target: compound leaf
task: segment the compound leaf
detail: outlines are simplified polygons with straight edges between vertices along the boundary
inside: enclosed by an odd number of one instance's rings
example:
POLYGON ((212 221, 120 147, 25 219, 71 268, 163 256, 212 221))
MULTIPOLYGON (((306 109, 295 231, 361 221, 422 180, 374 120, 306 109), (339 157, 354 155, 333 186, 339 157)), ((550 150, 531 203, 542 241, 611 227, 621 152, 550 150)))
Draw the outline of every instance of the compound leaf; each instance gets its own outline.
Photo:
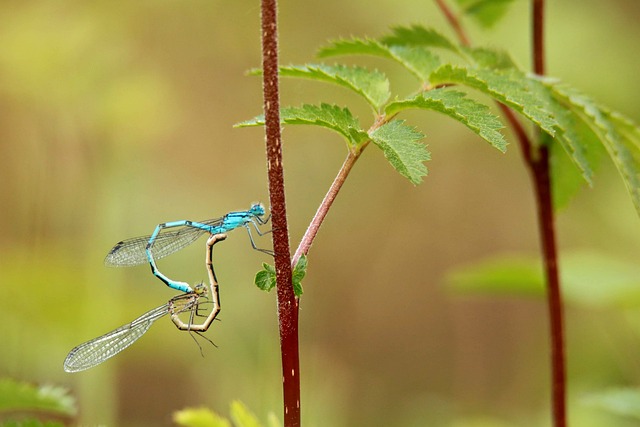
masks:
POLYGON ((411 127, 404 124, 404 121, 394 120, 383 125, 368 134, 371 139, 383 152, 385 156, 391 164, 399 173, 407 178, 414 184, 419 184, 427 173, 427 168, 423 163, 430 159, 430 155, 426 148, 422 143, 418 142, 423 138, 422 134, 411 127))
POLYGON ((495 115, 491 114, 489 108, 485 105, 466 97, 466 93, 445 89, 435 89, 418 94, 415 98, 392 102, 386 106, 386 114, 391 115, 408 108, 430 109, 445 114, 465 125, 500 151, 505 152, 507 144, 503 136, 499 131, 503 126, 501 122, 495 115))
POLYGON ((552 114, 547 108, 545 100, 540 98, 534 89, 535 82, 516 70, 477 69, 445 64, 431 75, 430 80, 433 85, 452 84, 459 84, 479 90, 519 112, 554 137, 557 123, 552 114))
POLYGON ((401 45, 387 45, 375 40, 353 38, 351 39, 343 39, 331 42, 330 44, 320 49, 318 56, 323 57, 346 55, 370 55, 394 60, 404 67, 422 82, 427 82, 429 76, 441 63, 440 59, 432 52, 423 46, 401 45))
POLYGON ((372 71, 362 67, 352 67, 341 65, 334 65, 332 66, 321 64, 315 65, 289 66, 280 67, 280 75, 284 77, 291 77, 306 78, 314 80, 333 83, 347 88, 364 97, 367 102, 372 106, 375 111, 378 111, 390 97, 389 82, 387 78, 382 72, 375 70, 372 71))
POLYGON ((374 39, 363 39, 354 37, 350 39, 342 39, 330 41, 328 45, 321 47, 316 55, 321 58, 350 55, 369 55, 383 57, 389 57, 388 47, 374 39))
POLYGON ((483 47, 461 47, 461 50, 470 57, 479 68, 504 69, 511 69, 509 68, 517 69, 518 67, 511 56, 505 51, 499 49, 483 47))
POLYGON ((381 38, 382 43, 387 45, 408 46, 419 46, 435 48, 440 48, 454 52, 459 53, 458 46, 447 38, 435 30, 417 25, 408 27, 404 26, 400 26, 392 28, 392 34, 381 38))
MULTIPOLYGON (((332 130, 344 136, 350 145, 357 145, 369 139, 367 133, 360 128, 358 121, 347 108, 342 108, 338 106, 323 103, 319 106, 306 104, 299 107, 285 107, 281 109, 281 122, 284 124, 303 124, 321 126, 332 130)), ((235 127, 261 126, 265 124, 264 116, 260 115, 252 119, 236 124, 235 127)))
POLYGON ((587 124, 603 145, 619 171, 630 194, 637 211, 640 213, 640 130, 632 121, 620 114, 602 107, 590 98, 576 90, 565 85, 553 84, 551 86, 555 96, 565 104, 573 113, 587 124))

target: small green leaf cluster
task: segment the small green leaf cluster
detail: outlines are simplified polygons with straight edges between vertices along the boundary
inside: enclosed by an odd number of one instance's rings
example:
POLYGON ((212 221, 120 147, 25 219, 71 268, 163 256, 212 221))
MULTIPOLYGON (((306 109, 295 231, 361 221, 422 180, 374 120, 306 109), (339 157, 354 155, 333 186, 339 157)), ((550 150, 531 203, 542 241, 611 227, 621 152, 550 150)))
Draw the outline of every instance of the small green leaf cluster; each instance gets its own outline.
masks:
MULTIPOLYGON (((186 427, 260 427, 264 426, 253 413, 240 401, 235 401, 231 403, 230 412, 231 421, 206 408, 189 408, 178 411, 174 413, 173 419, 178 425, 186 427)), ((272 413, 270 413, 266 427, 282 427, 282 422, 272 413)))
MULTIPOLYGON (((256 274, 254 281, 257 287, 268 292, 276 286, 276 269, 271 265, 263 262, 263 269, 256 274)), ((296 297, 300 297, 303 293, 303 290, 301 282, 306 274, 307 266, 307 257, 303 254, 298 261, 292 272, 292 278, 294 293, 296 297)))
MULTIPOLYGON (((371 142, 380 149, 393 167, 413 184, 418 184, 427 173, 424 163, 431 158, 422 142, 424 134, 396 117, 407 109, 431 110, 445 115, 461 123, 501 152, 506 151, 507 144, 500 130, 505 127, 489 106, 469 97, 469 91, 481 93, 519 113, 524 119, 543 131, 542 143, 550 146, 554 188, 553 192, 556 206, 562 206, 585 182, 592 186, 594 173, 604 152, 609 155, 618 169, 631 195, 636 208, 640 213, 640 130, 631 120, 600 105, 587 96, 559 81, 530 74, 521 70, 506 52, 488 48, 472 48, 455 43, 436 31, 419 26, 393 28, 390 34, 377 39, 355 37, 333 41, 319 50, 319 58, 366 55, 382 58, 399 64, 418 81, 418 92, 405 96, 392 95, 388 78, 383 72, 358 66, 315 64, 281 66, 281 77, 304 78, 333 84, 348 89, 361 97, 370 107, 374 115, 372 125, 365 129, 347 108, 327 103, 282 108, 281 115, 282 124, 309 124, 331 129, 344 137, 348 150, 356 155, 371 142)), ((457 0, 463 12, 487 27, 503 15, 511 1, 457 0)), ((264 125, 264 117, 258 116, 236 126, 264 125)))

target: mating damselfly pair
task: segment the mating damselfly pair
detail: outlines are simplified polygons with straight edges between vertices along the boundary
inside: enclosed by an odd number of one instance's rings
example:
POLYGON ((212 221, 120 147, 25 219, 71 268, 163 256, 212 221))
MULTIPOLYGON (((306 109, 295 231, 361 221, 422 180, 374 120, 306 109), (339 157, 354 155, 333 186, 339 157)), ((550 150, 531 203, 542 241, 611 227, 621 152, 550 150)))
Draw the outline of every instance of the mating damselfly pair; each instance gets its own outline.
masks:
POLYGON ((265 213, 263 205, 255 204, 247 211, 232 212, 220 218, 198 222, 190 221, 177 221, 159 224, 151 235, 122 241, 116 244, 109 252, 105 260, 106 266, 131 266, 149 262, 154 275, 167 285, 184 293, 171 298, 167 303, 147 312, 130 323, 78 346, 71 350, 64 363, 64 369, 68 372, 77 372, 91 368, 114 356, 132 344, 148 331, 152 324, 160 318, 168 314, 178 329, 200 334, 208 329, 220 311, 218 284, 213 265, 213 245, 227 238, 225 233, 239 227, 246 227, 253 248, 262 252, 272 253, 256 246, 249 227, 252 223, 258 235, 266 234, 258 227, 267 223, 270 217, 263 218, 265 213), (169 255, 191 244, 205 233, 211 234, 206 244, 206 263, 209 279, 209 287, 201 283, 192 288, 186 283, 169 279, 157 269, 155 260, 169 255), (210 303, 211 308, 207 316, 200 313, 210 303), (207 317, 202 323, 195 323, 196 317, 207 317), (183 321, 179 316, 188 314, 188 322, 183 321))

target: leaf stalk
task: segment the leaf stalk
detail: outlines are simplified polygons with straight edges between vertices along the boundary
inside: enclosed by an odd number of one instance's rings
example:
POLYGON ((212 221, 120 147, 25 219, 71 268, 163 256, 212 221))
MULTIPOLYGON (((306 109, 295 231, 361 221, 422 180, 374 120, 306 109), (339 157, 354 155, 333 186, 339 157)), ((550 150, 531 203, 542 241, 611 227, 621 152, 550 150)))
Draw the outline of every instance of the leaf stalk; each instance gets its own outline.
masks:
POLYGON ((317 210, 302 239, 293 257, 291 265, 293 269, 303 254, 307 255, 320 227, 324 220, 351 170, 360 156, 364 147, 357 150, 350 150, 338 173, 317 210))

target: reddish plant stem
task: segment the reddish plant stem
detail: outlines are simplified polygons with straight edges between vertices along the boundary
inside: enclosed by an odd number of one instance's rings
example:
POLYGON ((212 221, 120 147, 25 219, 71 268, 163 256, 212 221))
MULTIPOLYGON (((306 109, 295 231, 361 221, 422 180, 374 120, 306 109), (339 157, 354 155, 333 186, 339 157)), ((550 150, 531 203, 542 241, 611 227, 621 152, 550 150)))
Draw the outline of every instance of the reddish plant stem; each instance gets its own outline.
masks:
MULTIPOLYGON (((326 194, 304 235, 294 255, 292 262, 292 268, 294 268, 302 254, 307 255, 314 240, 329 210, 346 180, 354 165, 370 142, 370 139, 358 146, 352 146, 335 179, 326 194)), ((368 131, 369 133, 389 122, 394 116, 379 115, 368 131)))
POLYGON ((536 74, 544 76, 545 72, 544 23, 544 7, 545 3, 544 0, 533 0, 532 5, 532 33, 533 41, 532 45, 533 61, 533 69, 536 74))
MULTIPOLYGON (((552 402, 554 427, 565 427, 567 423, 566 402, 566 366, 563 304, 559 274, 554 212, 553 211, 552 190, 550 176, 549 147, 540 140, 541 132, 537 128, 536 133, 539 143, 538 155, 531 161, 531 169, 533 173, 537 199, 539 225, 541 232, 541 243, 544 256, 544 263, 547 285, 547 294, 551 348, 552 384, 552 402)), ((532 0, 532 59, 534 72, 539 75, 545 75, 544 20, 545 0, 532 0)))
POLYGON ((456 33, 461 43, 466 46, 470 46, 470 41, 459 20, 457 17, 445 2, 444 0, 435 0, 451 26, 456 33))
POLYGON ((564 331, 563 304, 559 274, 558 263, 555 224, 551 187, 549 160, 549 151, 547 145, 540 145, 537 157, 531 166, 536 195, 541 242, 547 286, 547 303, 548 307, 551 349, 553 427, 563 427, 567 426, 566 415, 566 365, 564 331))
POLYGON ((315 238, 320 227, 346 179, 355 163, 358 159, 362 151, 362 148, 356 152, 350 151, 348 155, 318 209, 304 235, 294 255, 292 262, 292 268, 296 265, 299 259, 303 254, 307 254, 315 238))
MULTIPOLYGON (((351 148, 337 175, 315 214, 300 243, 293 257, 291 266, 294 268, 302 254, 307 255, 314 240, 329 210, 346 180, 354 165, 370 142, 370 140, 351 148)), ((379 115, 376 119, 374 123, 367 132, 369 133, 389 122, 394 116, 379 115)))
MULTIPOLYGON (((525 162, 531 173, 535 192, 547 290, 551 350, 553 427, 567 427, 566 410, 566 365, 564 331, 563 304, 559 274, 555 224, 550 173, 549 148, 540 140, 541 134, 539 129, 535 129, 535 136, 538 143, 534 146, 521 123, 512 111, 504 105, 499 104, 518 140, 525 162)), ((544 24, 544 0, 532 0, 532 60, 534 72, 539 75, 545 75, 544 24)), ((462 44, 469 45, 469 41, 458 20, 443 0, 435 0, 457 34, 462 44)))
POLYGON ((270 202, 272 218, 273 242, 277 283, 277 296, 283 384, 284 427, 300 427, 300 386, 298 324, 298 302, 293 291, 285 197, 282 158, 282 152, 279 104, 277 17, 277 0, 261 0, 262 42, 263 89, 270 202))
POLYGON ((515 114, 509 107, 501 103, 497 103, 515 134, 519 144, 525 163, 529 167, 531 167, 533 157, 532 152, 532 145, 528 135, 524 127, 515 114))

